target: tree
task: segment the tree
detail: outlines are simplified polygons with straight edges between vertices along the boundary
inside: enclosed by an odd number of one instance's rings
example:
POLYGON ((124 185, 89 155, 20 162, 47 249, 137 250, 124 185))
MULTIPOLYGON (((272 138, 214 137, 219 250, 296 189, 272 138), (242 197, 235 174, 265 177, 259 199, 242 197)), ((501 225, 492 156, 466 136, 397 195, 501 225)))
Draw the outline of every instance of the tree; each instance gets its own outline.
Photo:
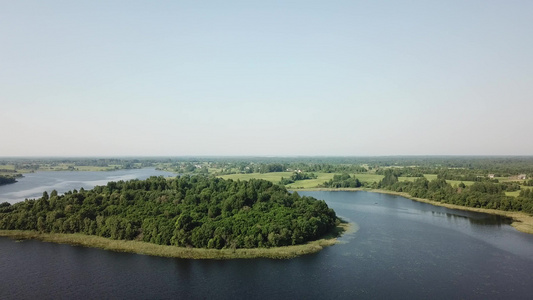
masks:
POLYGON ((379 186, 380 188, 389 187, 398 182, 398 177, 395 175, 393 170, 391 169, 386 169, 384 173, 384 178, 380 181, 379 186))

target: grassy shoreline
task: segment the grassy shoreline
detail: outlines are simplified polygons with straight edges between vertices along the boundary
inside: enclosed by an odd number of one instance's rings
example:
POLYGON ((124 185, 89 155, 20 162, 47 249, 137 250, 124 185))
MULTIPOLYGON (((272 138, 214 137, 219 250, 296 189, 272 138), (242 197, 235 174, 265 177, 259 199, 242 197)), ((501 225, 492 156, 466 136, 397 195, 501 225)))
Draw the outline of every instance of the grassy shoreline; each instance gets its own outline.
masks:
POLYGON ((301 189, 293 189, 293 191, 364 191, 401 196, 412 200, 452 209, 484 213, 488 214, 504 216, 513 219, 512 226, 519 231, 530 234, 533 234, 533 216, 522 212, 514 211, 506 211, 491 209, 469 207, 439 202, 427 199, 413 197, 406 193, 378 189, 358 188, 305 188, 301 189))
POLYGON ((138 241, 114 240, 102 237, 80 234, 41 233, 34 231, 8 230, 0 230, 0 236, 8 237, 16 240, 35 239, 48 242, 88 247, 114 251, 165 257, 193 259, 229 259, 260 258, 287 259, 299 256, 318 252, 325 247, 333 245, 337 243, 337 237, 348 231, 353 227, 351 223, 341 222, 333 231, 321 239, 301 245, 267 248, 241 249, 208 249, 188 248, 155 244, 138 241))

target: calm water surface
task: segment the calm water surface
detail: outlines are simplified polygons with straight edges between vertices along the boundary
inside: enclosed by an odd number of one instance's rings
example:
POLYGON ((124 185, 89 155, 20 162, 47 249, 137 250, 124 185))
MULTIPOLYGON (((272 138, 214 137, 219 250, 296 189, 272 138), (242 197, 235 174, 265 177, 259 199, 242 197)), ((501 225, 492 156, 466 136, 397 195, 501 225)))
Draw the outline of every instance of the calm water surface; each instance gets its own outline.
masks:
POLYGON ((17 178, 17 183, 0 186, 0 203, 7 202, 13 203, 21 201, 27 198, 29 199, 41 197, 44 191, 50 192, 55 189, 61 194, 71 190, 80 188, 89 189, 97 185, 105 185, 110 181, 115 181, 137 179, 145 179, 151 176, 169 176, 176 177, 174 173, 156 170, 152 168, 146 168, 142 169, 137 169, 121 170, 101 172, 86 171, 82 172, 78 171, 51 171, 31 173, 24 174, 23 178, 17 178))
POLYGON ((250 260, 195 260, 160 258, 33 241, 16 242, 7 238, 0 238, 0 299, 42 299, 75 298, 92 299, 115 298, 150 299, 231 299, 237 298, 278 299, 461 299, 529 299, 533 293, 533 235, 520 233, 508 225, 508 220, 482 214, 458 211, 416 202, 397 196, 364 192, 300 192, 324 200, 343 218, 357 223, 359 231, 342 236, 341 242, 318 253, 289 260, 254 259, 250 260))

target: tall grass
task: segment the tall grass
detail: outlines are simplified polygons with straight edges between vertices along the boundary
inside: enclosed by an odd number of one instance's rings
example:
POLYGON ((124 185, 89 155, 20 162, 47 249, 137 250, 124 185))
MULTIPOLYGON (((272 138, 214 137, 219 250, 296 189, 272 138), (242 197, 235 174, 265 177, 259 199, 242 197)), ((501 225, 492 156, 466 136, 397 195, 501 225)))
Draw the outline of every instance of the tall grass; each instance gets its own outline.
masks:
POLYGON ((320 240, 310 242, 302 245, 268 248, 240 249, 209 249, 189 248, 172 246, 160 245, 138 241, 113 240, 101 237, 81 234, 75 234, 41 233, 34 231, 6 230, 0 230, 0 236, 4 236, 19 240, 26 239, 36 239, 49 242, 76 245, 120 252, 125 252, 156 256, 195 259, 224 259, 247 258, 256 258, 260 257, 278 259, 286 259, 317 252, 328 246, 334 245, 337 241, 337 237, 349 228, 349 223, 340 223, 335 230, 320 240))

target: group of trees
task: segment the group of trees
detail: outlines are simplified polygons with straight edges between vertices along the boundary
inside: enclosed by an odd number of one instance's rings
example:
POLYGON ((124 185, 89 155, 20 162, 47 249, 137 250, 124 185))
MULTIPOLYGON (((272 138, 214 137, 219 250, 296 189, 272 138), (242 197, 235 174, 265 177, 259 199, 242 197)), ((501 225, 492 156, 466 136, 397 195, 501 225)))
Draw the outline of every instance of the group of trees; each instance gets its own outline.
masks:
POLYGON ((10 184, 13 183, 17 182, 15 178, 12 176, 8 176, 0 175, 0 185, 10 184))
POLYGON ((533 186, 533 179, 529 179, 531 180, 524 181, 522 184, 525 186, 533 186))
POLYGON ((115 239, 138 240, 159 244, 203 248, 244 248, 269 247, 300 244, 310 240, 315 240, 335 227, 337 220, 335 212, 323 202, 310 197, 301 197, 296 193, 290 193, 283 187, 264 180, 234 181, 197 175, 179 177, 169 180, 162 177, 153 177, 146 180, 138 180, 111 182, 104 186, 98 186, 91 190, 74 190, 61 195, 54 191, 49 194, 45 192, 41 198, 28 200, 11 205, 7 202, 0 205, 0 229, 36 230, 41 232, 64 233, 82 233, 115 239))
POLYGON ((386 169, 383 173, 384 177, 378 184, 378 188, 387 188, 394 185, 395 184, 399 181, 397 173, 392 169, 386 169))
POLYGON ((295 172, 290 176, 292 177, 286 178, 282 177, 279 183, 279 184, 284 185, 290 184, 295 182, 296 181, 301 180, 316 179, 317 177, 318 176, 313 173, 299 172, 295 172))
POLYGON ((423 177, 412 181, 398 181, 397 177, 391 172, 385 174, 383 180, 379 183, 379 187, 399 192, 404 192, 414 197, 429 199, 440 202, 472 207, 518 211, 523 211, 529 213, 533 213, 533 193, 528 189, 521 191, 518 197, 505 196, 505 191, 515 191, 519 189, 519 185, 515 183, 498 183, 487 181, 475 182, 471 185, 467 186, 461 182, 460 184, 453 186, 444 179, 440 178, 430 181, 423 177))
POLYGON ((357 178, 353 177, 346 173, 339 175, 334 175, 333 178, 328 181, 324 182, 323 187, 332 188, 357 188, 362 186, 363 185, 357 178))
POLYGON ((271 163, 269 164, 263 164, 255 167, 256 171, 260 173, 280 172, 284 172, 286 170, 286 166, 282 164, 278 163, 271 163))

